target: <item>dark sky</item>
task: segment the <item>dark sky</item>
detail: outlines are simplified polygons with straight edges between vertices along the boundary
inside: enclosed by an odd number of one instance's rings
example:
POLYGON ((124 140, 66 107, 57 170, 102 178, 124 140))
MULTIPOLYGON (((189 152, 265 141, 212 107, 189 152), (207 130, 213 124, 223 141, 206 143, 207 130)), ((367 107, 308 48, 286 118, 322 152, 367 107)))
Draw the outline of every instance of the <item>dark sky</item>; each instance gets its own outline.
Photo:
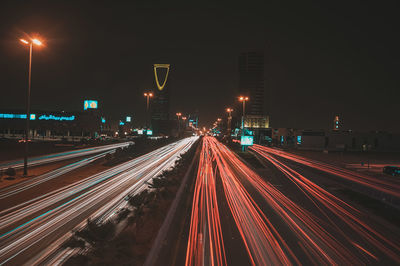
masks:
POLYGON ((24 108, 27 77, 27 50, 17 40, 24 33, 38 33, 46 39, 46 47, 33 50, 32 109, 81 111, 84 99, 97 99, 104 112, 115 117, 131 114, 137 122, 144 119, 145 101, 142 93, 147 88, 155 88, 152 64, 157 63, 170 63, 173 77, 171 113, 178 111, 186 113, 198 110, 201 124, 209 125, 218 117, 222 117, 226 106, 235 106, 238 82, 237 62, 240 51, 264 50, 266 61, 265 79, 272 127, 319 128, 330 128, 335 112, 341 115, 345 128, 364 130, 400 130, 399 108, 400 90, 400 44, 398 16, 395 1, 317 1, 307 4, 303 1, 241 1, 236 4, 228 1, 218 4, 213 1, 196 1, 197 5, 170 1, 2 1, 0 9, 0 108, 24 108))

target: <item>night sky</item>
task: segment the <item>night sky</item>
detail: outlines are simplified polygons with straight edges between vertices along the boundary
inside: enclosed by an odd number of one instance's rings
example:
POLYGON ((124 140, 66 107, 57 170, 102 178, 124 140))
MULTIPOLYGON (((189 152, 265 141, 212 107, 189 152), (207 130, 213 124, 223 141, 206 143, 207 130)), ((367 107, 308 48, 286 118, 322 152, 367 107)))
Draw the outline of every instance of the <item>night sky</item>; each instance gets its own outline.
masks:
POLYGON ((45 38, 46 47, 33 50, 32 109, 82 111, 83 99, 98 99, 103 112, 118 118, 131 113, 137 123, 143 121, 145 108, 144 89, 155 87, 152 65, 156 63, 171 63, 172 87, 171 113, 199 111, 200 125, 209 125, 218 117, 223 117, 225 107, 234 106, 238 92, 238 56, 241 51, 264 50, 266 65, 265 75, 267 97, 272 127, 318 128, 331 128, 334 114, 340 114, 345 128, 356 130, 400 130, 400 77, 400 43, 398 14, 393 1, 370 1, 317 1, 313 4, 307 4, 303 1, 284 1, 286 5, 270 1, 257 2, 245 1, 235 4, 228 1, 218 4, 213 1, 196 1, 197 5, 171 1, 2 1, 0 9, 0 108, 25 108, 28 50, 17 40, 25 33, 38 33, 45 38))

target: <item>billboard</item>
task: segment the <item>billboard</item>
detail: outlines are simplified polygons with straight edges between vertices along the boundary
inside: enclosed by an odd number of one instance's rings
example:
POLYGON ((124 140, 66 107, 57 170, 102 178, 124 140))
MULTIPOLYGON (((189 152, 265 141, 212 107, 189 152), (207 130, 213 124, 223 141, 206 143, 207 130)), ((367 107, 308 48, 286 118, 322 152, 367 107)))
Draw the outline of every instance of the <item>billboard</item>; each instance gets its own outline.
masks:
POLYGON ((97 109, 98 107, 98 101, 96 100, 84 100, 84 110, 91 109, 97 109))
POLYGON ((148 129, 146 134, 149 136, 153 135, 153 131, 149 129, 148 129))
POLYGON ((253 144, 253 136, 241 136, 241 145, 244 146, 252 146, 253 144))

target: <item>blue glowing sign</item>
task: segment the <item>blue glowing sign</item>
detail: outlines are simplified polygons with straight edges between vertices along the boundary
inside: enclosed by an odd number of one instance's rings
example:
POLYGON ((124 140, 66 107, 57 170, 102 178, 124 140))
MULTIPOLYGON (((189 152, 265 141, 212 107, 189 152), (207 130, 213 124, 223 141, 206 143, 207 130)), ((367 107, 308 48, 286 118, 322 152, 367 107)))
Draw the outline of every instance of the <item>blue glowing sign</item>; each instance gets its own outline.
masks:
MULTIPOLYGON (((4 114, 0 113, 0 119, 26 119, 26 114, 4 114)), ((35 120, 36 118, 36 114, 30 114, 30 120, 35 120)))
POLYGON ((98 107, 98 101, 94 100, 84 100, 84 110, 91 109, 97 109, 98 107))
POLYGON ((126 122, 131 122, 131 117, 129 116, 126 117, 126 122))
POLYGON ((106 119, 103 117, 101 117, 101 121, 103 124, 106 123, 106 119))
POLYGON ((284 142, 284 136, 283 137, 282 135, 280 140, 282 145, 284 142))
POLYGON ((244 146, 252 146, 253 144, 253 136, 241 136, 241 145, 244 146))
POLYGON ((300 145, 302 141, 302 136, 297 136, 297 144, 299 144, 300 145))
POLYGON ((53 115, 49 114, 51 115, 43 115, 39 116, 38 120, 47 120, 45 121, 49 120, 62 121, 71 121, 75 120, 75 116, 74 115, 70 116, 57 116, 53 115))
POLYGON ((119 124, 121 126, 125 125, 126 124, 122 121, 120 121, 119 124))
POLYGON ((153 135, 153 131, 149 129, 147 131, 147 135, 149 135, 149 136, 153 135))

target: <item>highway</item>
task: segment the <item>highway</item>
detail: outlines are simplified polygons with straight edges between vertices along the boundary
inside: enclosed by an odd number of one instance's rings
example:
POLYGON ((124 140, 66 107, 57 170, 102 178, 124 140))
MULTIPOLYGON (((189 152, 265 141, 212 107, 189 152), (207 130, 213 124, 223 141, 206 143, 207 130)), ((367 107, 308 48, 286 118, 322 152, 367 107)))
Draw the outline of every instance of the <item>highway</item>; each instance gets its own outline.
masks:
POLYGON ((400 264, 400 256, 399 229, 380 224, 380 220, 371 219, 368 214, 344 201, 310 180, 291 167, 266 156, 272 167, 268 175, 274 175, 283 183, 282 187, 270 184, 268 176, 260 176, 223 144, 211 137, 204 137, 203 149, 202 153, 204 158, 200 160, 199 170, 194 198, 186 256, 186 265, 202 265, 207 258, 210 265, 237 265, 235 263, 259 265, 296 264, 340 264, 344 265, 365 264, 400 264), (198 191, 202 182, 207 182, 210 197, 202 196, 198 191), (247 258, 242 257, 244 249, 247 258), (213 196, 216 190, 217 196, 213 196))
POLYGON ((0 189, 0 200, 13 196, 30 189, 43 183, 63 175, 67 173, 85 166, 110 153, 114 153, 116 149, 110 149, 110 150, 91 156, 61 167, 41 175, 27 179, 21 182, 19 182, 13 185, 8 186, 4 188, 0 189))
MULTIPOLYGON (((28 167, 40 165, 54 162, 66 160, 80 157, 85 156, 93 155, 93 154, 105 152, 113 150, 120 148, 127 147, 134 142, 123 142, 125 143, 120 143, 107 145, 88 148, 69 151, 30 158, 28 158, 28 167)), ((0 170, 4 170, 10 167, 17 169, 22 168, 24 163, 22 159, 18 160, 5 162, 0 163, 0 170)))
POLYGON ((121 164, 77 182, 33 199, 3 211, 0 214, 0 264, 20 264, 24 263, 37 264, 53 256, 57 256, 56 252, 60 252, 58 247, 74 228, 81 226, 89 217, 103 221, 112 218, 127 202, 123 199, 129 194, 133 194, 141 191, 147 187, 147 183, 154 177, 158 176, 161 172, 173 166, 179 155, 187 151, 197 139, 197 137, 190 137, 168 145, 132 160, 121 164))

